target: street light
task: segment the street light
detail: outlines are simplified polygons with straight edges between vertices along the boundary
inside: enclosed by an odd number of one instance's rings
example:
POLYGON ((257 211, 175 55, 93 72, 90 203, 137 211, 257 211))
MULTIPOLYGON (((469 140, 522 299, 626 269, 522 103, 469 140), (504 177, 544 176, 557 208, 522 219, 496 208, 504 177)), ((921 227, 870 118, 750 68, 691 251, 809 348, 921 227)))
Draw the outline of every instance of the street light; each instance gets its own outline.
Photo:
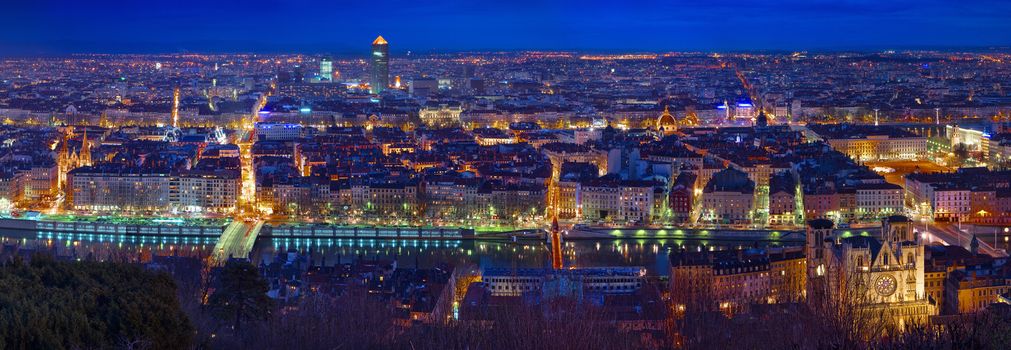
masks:
POLYGON ((1005 253, 1007 253, 1008 247, 1008 241, 1009 239, 1008 234, 1010 229, 1007 227, 1005 227, 1003 231, 1004 231, 1004 237, 1005 249, 1005 253))

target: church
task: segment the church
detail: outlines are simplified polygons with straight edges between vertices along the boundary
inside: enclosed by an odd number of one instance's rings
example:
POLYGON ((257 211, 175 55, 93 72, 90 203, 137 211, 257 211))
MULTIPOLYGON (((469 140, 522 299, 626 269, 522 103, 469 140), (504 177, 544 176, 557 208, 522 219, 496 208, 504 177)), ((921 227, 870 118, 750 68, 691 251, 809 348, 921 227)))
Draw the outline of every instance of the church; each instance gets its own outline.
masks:
POLYGON ((59 146, 60 150, 57 156, 57 161, 59 169, 59 174, 57 188, 62 188, 66 183, 66 177, 67 173, 75 168, 92 165, 91 149, 91 145, 88 140, 87 128, 84 129, 79 146, 75 148, 71 146, 74 136, 74 128, 68 125, 59 146))
POLYGON ((891 216, 882 219, 880 234, 876 236, 866 233, 840 232, 834 229, 833 221, 823 219, 811 220, 808 225, 805 250, 808 270, 808 300, 816 300, 820 297, 826 297, 838 303, 854 305, 862 310, 891 318, 900 328, 913 323, 926 323, 931 315, 937 315, 937 307, 929 300, 925 289, 924 274, 925 253, 923 242, 914 231, 912 222, 906 216, 891 216))
POLYGON ((657 133, 662 136, 666 136, 674 134, 678 132, 680 127, 695 127, 699 126, 699 120, 694 112, 689 112, 682 120, 678 120, 669 110, 669 106, 665 106, 663 112, 656 120, 654 124, 657 133))

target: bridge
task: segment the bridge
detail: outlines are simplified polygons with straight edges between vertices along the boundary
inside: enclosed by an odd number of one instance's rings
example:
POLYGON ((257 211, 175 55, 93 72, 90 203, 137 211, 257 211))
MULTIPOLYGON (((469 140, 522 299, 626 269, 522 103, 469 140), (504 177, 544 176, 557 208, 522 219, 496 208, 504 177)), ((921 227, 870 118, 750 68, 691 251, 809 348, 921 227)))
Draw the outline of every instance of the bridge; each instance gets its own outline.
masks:
POLYGON ((216 244, 212 258, 212 262, 217 265, 222 265, 231 258, 247 258, 252 250, 257 237, 263 226, 264 222, 260 220, 249 222, 240 220, 236 220, 231 223, 224 229, 220 238, 216 244))
POLYGON ((244 118, 242 125, 235 141, 240 148, 241 192, 238 202, 239 212, 235 219, 223 231, 212 256, 212 264, 221 265, 231 258, 238 258, 247 259, 264 224, 263 220, 253 217, 258 217, 258 210, 255 206, 255 173, 251 153, 251 149, 255 136, 255 124, 274 86, 272 85, 271 90, 261 95, 251 111, 248 120, 244 118))
MULTIPOLYGON (((995 257, 1008 257, 1007 251, 998 247, 998 241, 995 233, 991 231, 983 232, 978 232, 977 227, 963 229, 958 227, 958 225, 949 223, 934 223, 929 225, 928 236, 928 240, 932 241, 937 240, 941 240, 947 245, 957 245, 969 250, 974 236, 978 238, 980 252, 995 257), (986 240, 994 233, 994 241, 986 240)), ((990 230, 1000 230, 995 227, 990 230)))

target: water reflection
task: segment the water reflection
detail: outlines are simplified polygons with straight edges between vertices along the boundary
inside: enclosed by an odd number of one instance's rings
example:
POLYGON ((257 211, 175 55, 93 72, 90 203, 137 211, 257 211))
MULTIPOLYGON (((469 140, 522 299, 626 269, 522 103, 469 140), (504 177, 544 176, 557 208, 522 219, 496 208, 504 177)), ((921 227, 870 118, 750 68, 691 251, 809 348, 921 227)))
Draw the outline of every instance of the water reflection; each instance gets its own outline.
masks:
MULTIPOLYGON (((503 268, 551 267, 549 247, 542 242, 534 241, 515 243, 483 241, 440 241, 408 240, 404 241, 357 239, 277 239, 263 238, 257 241, 250 256, 254 263, 267 262, 291 251, 304 255, 315 265, 331 265, 362 260, 396 260, 399 266, 425 268, 446 263, 451 264, 474 263, 484 268, 493 267, 503 268)), ((157 256, 182 256, 203 259, 213 253, 215 238, 171 237, 123 237, 116 235, 100 235, 0 232, 5 251, 20 250, 22 255, 38 251, 69 259, 87 259, 138 262, 146 262, 157 256)), ((668 275, 668 254, 674 250, 721 250, 757 246, 752 242, 659 239, 622 239, 618 240, 570 241, 564 243, 563 254, 565 266, 644 266, 652 275, 668 275)), ((757 247, 778 246, 778 243, 759 242, 757 247)))
POLYGON ((212 253, 215 239, 174 237, 132 237, 115 235, 55 234, 44 232, 35 233, 29 232, 0 232, 0 241, 3 247, 3 254, 17 254, 23 256, 29 256, 37 252, 50 254, 60 259, 111 261, 136 263, 141 262, 149 262, 154 256, 178 256, 204 259, 212 253))

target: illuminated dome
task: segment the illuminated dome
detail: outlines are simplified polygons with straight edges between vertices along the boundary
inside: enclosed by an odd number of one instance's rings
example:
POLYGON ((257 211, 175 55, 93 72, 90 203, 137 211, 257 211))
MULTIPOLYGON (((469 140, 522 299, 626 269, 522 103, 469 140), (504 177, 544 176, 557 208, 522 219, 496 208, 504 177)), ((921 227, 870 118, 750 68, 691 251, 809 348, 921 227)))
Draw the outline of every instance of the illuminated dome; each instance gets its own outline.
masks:
POLYGON ((700 125, 699 120, 696 112, 692 111, 688 113, 687 114, 685 118, 682 122, 682 125, 687 126, 698 126, 700 125))
POLYGON ((669 107, 665 106, 664 112, 658 119, 656 124, 657 130, 665 133, 669 133, 673 132, 677 130, 678 126, 677 120, 673 117, 669 111, 669 107))

